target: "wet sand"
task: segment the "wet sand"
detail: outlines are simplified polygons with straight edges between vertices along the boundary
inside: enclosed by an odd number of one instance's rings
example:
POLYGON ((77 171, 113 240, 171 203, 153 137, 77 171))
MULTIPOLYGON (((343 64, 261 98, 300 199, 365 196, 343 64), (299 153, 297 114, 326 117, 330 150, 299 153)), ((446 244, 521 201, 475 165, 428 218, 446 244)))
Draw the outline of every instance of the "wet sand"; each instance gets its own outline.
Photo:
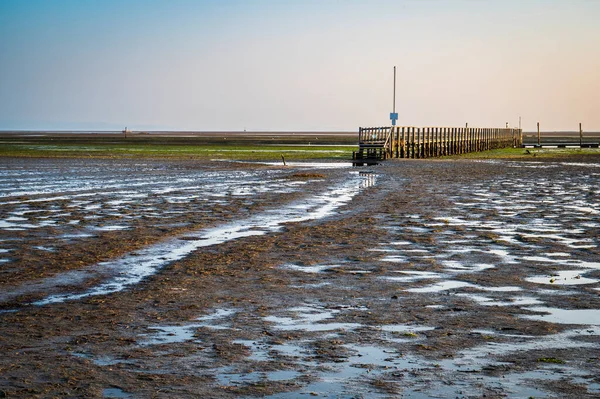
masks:
POLYGON ((393 160, 367 168, 352 168, 340 163, 330 167, 225 162, 104 160, 35 160, 3 159, 0 177, 0 353, 0 397, 237 397, 502 398, 506 397, 589 398, 600 397, 600 259, 598 245, 600 221, 600 157, 530 161, 393 160))

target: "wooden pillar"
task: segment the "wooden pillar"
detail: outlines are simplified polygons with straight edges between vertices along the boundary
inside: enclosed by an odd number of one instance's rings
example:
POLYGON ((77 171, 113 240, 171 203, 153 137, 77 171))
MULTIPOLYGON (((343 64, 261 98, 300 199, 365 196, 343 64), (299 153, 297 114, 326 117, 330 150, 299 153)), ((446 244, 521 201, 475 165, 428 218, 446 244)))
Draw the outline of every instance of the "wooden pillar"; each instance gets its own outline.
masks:
POLYGON ((431 155, 430 151, 431 135, 432 132, 430 127, 427 127, 426 138, 425 157, 430 157, 431 155))
POLYGON ((467 127, 467 151, 469 152, 473 152, 473 139, 472 135, 473 135, 472 129, 467 127))
POLYGON ((488 148, 486 148, 487 144, 487 128, 482 128, 482 151, 484 151, 488 148))
POLYGON ((417 156, 419 159, 422 158, 423 150, 423 142, 424 128, 417 128, 418 130, 418 147, 417 156))
POLYGON ((411 158, 416 158, 416 146, 417 146, 416 142, 417 136, 416 127, 412 127, 411 138, 412 136, 411 143, 411 158))
POLYGON ((482 151, 488 150, 487 149, 487 136, 488 130, 487 128, 483 128, 482 131, 482 151))
POLYGON ((413 158, 418 158, 418 141, 419 133, 418 128, 415 127, 414 129, 413 152, 413 158))
POLYGON ((442 129, 442 144, 441 142, 442 148, 442 154, 443 156, 447 156, 447 129, 448 128, 444 127, 442 129))
POLYGON ((404 149, 405 151, 405 127, 399 127, 400 143, 399 150, 399 158, 404 158, 405 156, 404 149))
POLYGON ((424 142, 423 137, 425 133, 425 128, 423 127, 419 127, 418 129, 417 127, 419 134, 419 148, 417 152, 417 158, 423 158, 423 146, 424 142))
POLYGON ((410 135, 409 144, 409 157, 411 158, 415 158, 415 128, 413 127, 411 127, 409 137, 410 135))
POLYGON ((453 128, 453 140, 454 144, 453 147, 454 147, 453 151, 453 155, 456 155, 458 152, 458 130, 457 128, 453 128))
POLYGON ((433 155, 433 141, 434 129, 435 128, 431 127, 427 129, 429 130, 428 134, 428 157, 432 157, 433 155))
POLYGON ((398 158, 399 156, 399 131, 399 127, 394 126, 392 127, 394 140, 393 155, 394 158, 398 158))
POLYGON ((418 127, 416 129, 416 149, 415 158, 420 158, 421 152, 421 129, 422 128, 418 127))
POLYGON ((422 129, 422 150, 421 152, 422 158, 426 158, 427 156, 427 144, 428 128, 424 127, 422 129))
POLYGON ((423 127, 421 130, 421 143, 420 158, 425 158, 426 156, 426 144, 427 128, 423 127))
POLYGON ((519 136, 520 134, 519 142, 519 146, 522 146, 523 144, 523 134, 522 134, 523 132, 521 128, 520 131, 519 136))

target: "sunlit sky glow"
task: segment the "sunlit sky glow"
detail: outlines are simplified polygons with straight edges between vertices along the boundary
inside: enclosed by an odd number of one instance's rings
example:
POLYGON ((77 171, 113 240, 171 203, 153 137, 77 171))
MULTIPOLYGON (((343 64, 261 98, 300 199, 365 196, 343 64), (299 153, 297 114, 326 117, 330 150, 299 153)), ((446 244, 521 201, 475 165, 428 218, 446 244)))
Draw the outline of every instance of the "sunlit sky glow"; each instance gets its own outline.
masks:
POLYGON ((524 130, 534 130, 538 120, 544 130, 576 130, 580 121, 588 132, 600 128, 600 0, 482 0, 478 1, 432 0, 395 1, 371 0, 168 0, 0 0, 0 129, 69 129, 112 130, 127 127, 136 130, 355 130, 360 126, 385 126, 391 111, 393 66, 397 66, 397 109, 401 125, 428 126, 504 126, 505 122, 516 127, 521 115, 524 130))

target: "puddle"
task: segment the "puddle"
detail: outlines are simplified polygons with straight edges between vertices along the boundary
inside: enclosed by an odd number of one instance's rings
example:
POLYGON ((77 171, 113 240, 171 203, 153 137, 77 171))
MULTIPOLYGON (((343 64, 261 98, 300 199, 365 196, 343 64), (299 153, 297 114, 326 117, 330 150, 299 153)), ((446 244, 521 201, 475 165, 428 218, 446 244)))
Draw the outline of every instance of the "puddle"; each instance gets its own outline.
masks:
POLYGON ((217 320, 226 318, 236 313, 235 310, 220 309, 211 314, 197 318, 196 320, 202 323, 195 323, 178 326, 152 326, 148 328, 157 332, 146 336, 146 340, 138 343, 143 346, 162 344, 166 344, 179 343, 189 341, 194 341, 196 330, 200 328, 223 329, 230 329, 230 325, 225 325, 213 322, 217 320))
POLYGON ((390 255, 392 256, 387 256, 382 258, 381 261, 385 262, 400 263, 406 263, 408 262, 408 258, 404 256, 398 255, 390 255))
POLYGON ((475 294, 468 294, 458 293, 457 296, 468 298, 475 301, 481 305, 486 306, 518 306, 539 305, 544 303, 537 298, 531 297, 525 297, 527 296, 520 297, 508 298, 508 300, 497 300, 493 298, 487 296, 475 294))
POLYGON ((131 363, 131 360, 122 360, 118 359, 108 356, 100 356, 96 357, 90 354, 86 353, 74 352, 69 353, 76 357, 89 360, 96 365, 101 366, 109 366, 124 363, 131 363))
POLYGON ((111 388, 105 388, 103 391, 103 397, 106 398, 131 398, 134 396, 133 395, 126 392, 119 388, 113 388, 115 387, 111 388))
POLYGON ((476 287, 473 284, 461 281, 457 281, 449 280, 451 281, 446 281, 427 286, 418 288, 410 288, 405 290, 409 292, 420 293, 435 293, 455 289, 467 287, 476 287))
POLYGON ((338 323, 334 322, 326 323, 322 323, 323 321, 334 318, 334 315, 339 313, 339 310, 329 310, 318 308, 306 307, 288 309, 289 311, 295 313, 293 317, 267 316, 262 319, 274 324, 273 328, 286 331, 299 331, 318 332, 340 330, 350 330, 358 328, 362 324, 352 323, 338 323))
POLYGON ((282 266, 282 268, 291 270, 304 272, 307 273, 320 273, 326 270, 327 270, 339 267, 338 265, 323 265, 307 266, 303 266, 291 264, 287 264, 282 266))
POLYGON ((400 271, 396 272, 408 275, 404 277, 386 276, 380 278, 390 281, 401 282, 412 282, 427 279, 438 279, 443 277, 443 275, 438 273, 433 272, 419 271, 400 271))
POLYGON ((456 261, 441 261, 442 265, 447 269, 452 272, 458 273, 469 272, 478 272, 492 268, 496 266, 489 264, 481 264, 465 265, 460 262, 456 261))
POLYGON ((223 386, 236 385, 271 381, 279 381, 292 380, 301 376, 301 373, 291 370, 270 371, 266 372, 254 371, 247 373, 233 373, 226 369, 218 372, 216 376, 218 383, 223 386))
POLYGON ((300 222, 324 218, 333 215, 338 208, 348 203, 361 190, 359 182, 362 178, 356 173, 351 173, 346 180, 323 193, 291 204, 278 209, 273 209, 251 218, 215 228, 188 234, 184 236, 185 240, 175 239, 156 245, 148 247, 119 259, 98 264, 101 268, 118 273, 118 276, 83 293, 73 294, 54 295, 33 303, 37 305, 43 305, 71 300, 75 300, 96 295, 105 295, 121 291, 154 274, 163 267, 170 263, 183 258, 200 248, 218 244, 245 237, 256 236, 279 231, 284 224, 300 222))
POLYGON ((126 230, 132 228, 129 226, 117 225, 114 225, 110 226, 106 226, 96 227, 96 230, 101 231, 115 231, 126 230))
POLYGON ((463 288, 467 287, 485 291, 494 292, 508 292, 521 291, 523 288, 510 286, 502 287, 486 287, 466 282, 454 280, 450 280, 423 287, 405 289, 409 292, 420 293, 434 293, 463 288))
POLYGON ((39 225, 36 225, 28 223, 11 222, 4 220, 0 220, 0 229, 2 229, 12 231, 21 231, 29 229, 36 229, 40 227, 39 225))
POLYGON ((528 307, 527 310, 543 313, 542 315, 521 315, 521 317, 525 319, 543 321, 551 323, 585 325, 591 325, 600 326, 600 309, 564 309, 545 307, 528 307))
POLYGON ((539 284, 555 285, 559 286, 570 285, 582 285, 598 283, 600 280, 583 277, 584 274, 591 270, 567 270, 565 271, 554 271, 552 275, 542 276, 534 276, 525 278, 526 281, 539 284))
POLYGON ((435 329, 435 327, 418 326, 403 324, 397 324, 395 325, 387 325, 381 326, 378 328, 385 332, 406 333, 414 333, 419 332, 430 331, 435 329))
MULTIPOLYGON (((286 161, 286 165, 289 167, 298 168, 321 169, 330 169, 349 168, 353 167, 352 163, 344 162, 290 162, 286 161)), ((282 162, 256 162, 261 164, 273 166, 283 166, 282 162)))
POLYGON ((355 398, 359 397, 380 398, 388 398, 389 394, 383 391, 379 391, 365 382, 372 381, 381 376, 386 370, 394 369, 399 370, 415 370, 423 366, 418 358, 403 355, 392 349, 384 349, 374 346, 344 345, 340 347, 350 352, 343 362, 334 363, 324 362, 320 366, 328 370, 315 374, 316 381, 312 382, 293 392, 288 392, 267 396, 269 398, 309 398, 314 397, 337 398, 355 398))

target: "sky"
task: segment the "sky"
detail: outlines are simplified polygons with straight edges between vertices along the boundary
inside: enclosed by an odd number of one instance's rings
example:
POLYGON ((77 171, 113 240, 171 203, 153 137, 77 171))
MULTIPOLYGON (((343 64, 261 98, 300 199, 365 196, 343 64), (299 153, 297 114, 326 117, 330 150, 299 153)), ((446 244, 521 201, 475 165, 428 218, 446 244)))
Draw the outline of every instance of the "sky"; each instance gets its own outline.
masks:
POLYGON ((577 130, 580 122, 587 131, 600 131, 600 11, 600 0, 163 0, 0 0, 0 130, 120 130, 126 126, 133 130, 357 131, 360 126, 388 126, 393 97, 393 66, 397 67, 396 104, 400 126, 456 126, 487 127, 518 126, 521 116, 523 129, 533 131, 539 121, 542 130, 577 130))

